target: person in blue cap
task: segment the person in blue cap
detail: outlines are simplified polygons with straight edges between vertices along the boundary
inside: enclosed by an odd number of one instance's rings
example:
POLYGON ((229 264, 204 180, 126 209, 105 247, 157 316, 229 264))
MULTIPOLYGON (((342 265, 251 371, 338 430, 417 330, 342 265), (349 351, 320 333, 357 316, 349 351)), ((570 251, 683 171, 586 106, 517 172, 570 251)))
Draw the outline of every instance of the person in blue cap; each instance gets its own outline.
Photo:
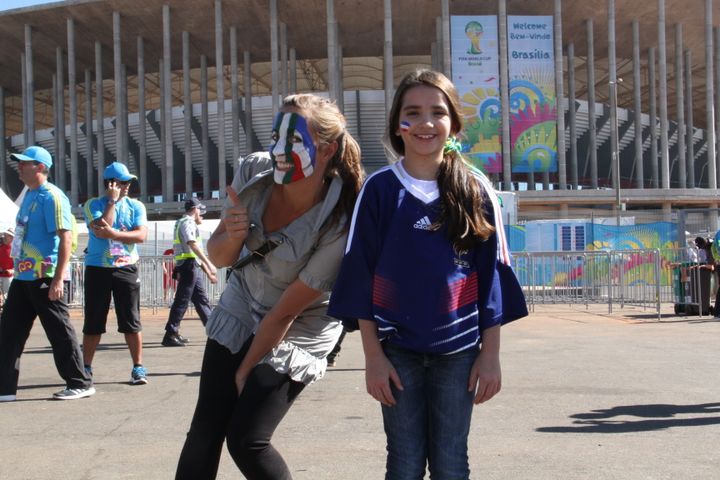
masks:
POLYGON ((28 188, 17 215, 14 239, 11 248, 11 255, 14 260, 15 277, 10 286, 0 320, 0 402, 15 401, 18 384, 20 359, 34 321, 38 316, 50 342, 56 367, 60 375, 66 383, 66 388, 54 394, 53 399, 69 400, 92 396, 95 392, 91 377, 83 370, 82 355, 75 331, 70 321, 68 307, 64 299, 64 288, 63 277, 69 262, 72 238, 72 216, 70 203, 64 192, 48 181, 48 175, 53 162, 50 153, 40 146, 31 146, 20 154, 12 154, 11 158, 17 161, 19 178, 28 188))
POLYGON ((106 328, 111 296, 113 297, 119 332, 123 333, 133 362, 130 384, 147 384, 147 373, 142 363, 142 328, 139 309, 140 283, 137 264, 139 257, 136 244, 146 241, 147 225, 146 209, 142 202, 128 196, 131 181, 138 178, 129 172, 127 166, 119 162, 113 162, 105 168, 103 175, 106 190, 104 195, 89 199, 84 206, 84 213, 87 225, 89 238, 85 263, 84 291, 85 295, 85 317, 83 331, 83 349, 85 369, 92 376, 92 363, 96 349, 106 328))
POLYGON ((197 198, 192 197, 185 202, 185 214, 175 223, 173 248, 175 261, 173 275, 177 282, 174 300, 170 309, 168 320, 165 327, 166 332, 162 341, 162 346, 184 346, 188 342, 187 338, 180 335, 179 327, 190 302, 192 302, 203 324, 206 324, 211 312, 211 308, 208 296, 203 285, 203 280, 200 270, 204 271, 212 284, 217 283, 217 268, 212 264, 203 251, 202 240, 198 226, 202 223, 206 208, 197 198))

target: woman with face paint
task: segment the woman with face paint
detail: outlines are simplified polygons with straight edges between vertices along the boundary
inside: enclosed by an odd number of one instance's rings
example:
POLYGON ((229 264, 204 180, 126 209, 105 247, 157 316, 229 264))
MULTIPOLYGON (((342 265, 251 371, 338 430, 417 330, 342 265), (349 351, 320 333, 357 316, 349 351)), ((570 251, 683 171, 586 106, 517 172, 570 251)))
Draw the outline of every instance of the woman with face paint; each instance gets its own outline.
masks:
POLYGON ((390 149, 400 157, 397 162, 374 173, 365 183, 355 209, 345 257, 331 297, 330 314, 360 328, 366 362, 366 389, 381 404, 387 442, 386 480, 425 478, 426 465, 433 479, 469 479, 467 444, 473 405, 490 400, 501 388, 500 351, 500 325, 528 314, 521 288, 511 268, 499 206, 492 186, 482 173, 473 170, 461 156, 461 145, 455 137, 462 129, 460 102, 454 86, 443 74, 423 69, 406 76, 399 85, 389 114, 386 135, 390 149))
POLYGON ((269 151, 251 154, 241 160, 226 199, 221 222, 207 243, 208 256, 215 265, 233 267, 226 287, 206 326, 208 338, 203 361, 198 402, 179 462, 176 479, 215 479, 224 440, 233 459, 247 479, 290 479, 291 475, 282 457, 270 443, 274 431, 305 386, 321 378, 325 372, 327 355, 333 348, 342 331, 341 323, 327 315, 327 302, 341 262, 353 207, 363 180, 359 145, 346 130, 346 121, 334 103, 314 95, 305 94, 288 96, 275 119, 269 151))

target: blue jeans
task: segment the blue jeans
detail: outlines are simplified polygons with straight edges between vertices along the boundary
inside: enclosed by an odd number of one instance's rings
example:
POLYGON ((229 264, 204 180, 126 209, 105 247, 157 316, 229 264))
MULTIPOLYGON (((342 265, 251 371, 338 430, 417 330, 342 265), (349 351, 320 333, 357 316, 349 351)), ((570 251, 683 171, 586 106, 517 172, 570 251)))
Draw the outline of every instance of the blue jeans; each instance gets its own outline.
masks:
POLYGON ((387 442, 386 480, 420 480, 424 478, 427 462, 432 480, 469 479, 467 443, 473 408, 473 393, 468 391, 468 379, 478 352, 476 348, 450 355, 420 354, 389 345, 384 345, 385 354, 398 373, 404 390, 399 392, 393 385, 392 392, 397 403, 393 407, 382 406, 382 410, 387 442))

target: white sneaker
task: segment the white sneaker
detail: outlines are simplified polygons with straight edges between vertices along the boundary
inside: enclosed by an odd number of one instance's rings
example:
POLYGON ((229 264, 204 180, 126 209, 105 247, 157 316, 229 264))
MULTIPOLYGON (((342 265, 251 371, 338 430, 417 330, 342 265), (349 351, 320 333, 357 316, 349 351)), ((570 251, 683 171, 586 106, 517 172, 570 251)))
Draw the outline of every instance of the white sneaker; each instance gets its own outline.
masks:
POLYGON ((0 402, 9 402, 16 401, 16 395, 0 395, 0 402))
POLYGON ((53 398, 59 400, 69 400, 78 399, 91 396, 97 392, 93 386, 86 388, 75 388, 77 389, 67 388, 54 394, 53 393, 53 398))

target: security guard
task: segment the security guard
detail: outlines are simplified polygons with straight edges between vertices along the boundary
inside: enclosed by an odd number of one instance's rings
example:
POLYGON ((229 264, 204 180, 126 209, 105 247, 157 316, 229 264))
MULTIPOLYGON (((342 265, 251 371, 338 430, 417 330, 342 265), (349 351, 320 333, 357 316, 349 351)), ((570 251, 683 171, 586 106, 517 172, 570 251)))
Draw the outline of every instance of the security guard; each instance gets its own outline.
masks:
POLYGON ((177 281, 175 296, 165 328, 166 332, 162 341, 162 346, 183 346, 189 341, 179 333, 179 326, 191 300, 204 326, 211 312, 208 296, 202 284, 201 269, 206 273, 212 284, 217 283, 217 271, 215 267, 208 259, 203 251, 202 242, 198 225, 202 223, 202 217, 205 213, 205 206, 197 198, 193 197, 185 202, 185 213, 176 223, 174 229, 174 238, 175 266, 173 272, 173 276, 177 281))

